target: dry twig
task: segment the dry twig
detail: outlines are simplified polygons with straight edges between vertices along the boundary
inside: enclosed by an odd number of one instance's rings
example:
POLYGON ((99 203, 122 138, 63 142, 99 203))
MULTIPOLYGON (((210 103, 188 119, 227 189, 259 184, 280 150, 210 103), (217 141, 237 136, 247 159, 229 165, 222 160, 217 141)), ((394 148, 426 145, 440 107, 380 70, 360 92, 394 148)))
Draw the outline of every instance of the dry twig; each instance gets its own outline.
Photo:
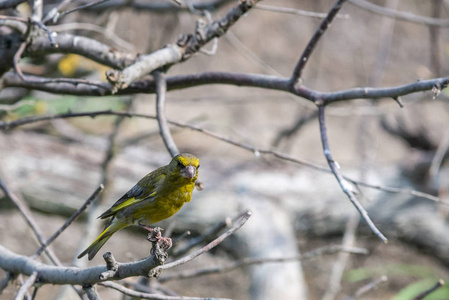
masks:
MULTIPOLYGON (((183 128, 187 128, 196 131, 246 150, 251 152, 260 154, 271 155, 282 160, 298 164, 322 172, 332 174, 332 171, 329 169, 304 160, 298 159, 283 153, 272 150, 258 148, 249 144, 242 143, 209 130, 198 126, 179 122, 172 120, 166 120, 171 124, 183 128)), ((94 118, 100 115, 114 115, 126 117, 136 117, 156 120, 156 116, 120 111, 105 110, 105 111, 82 112, 78 113, 68 112, 70 113, 33 117, 26 117, 13 121, 0 121, 0 129, 6 130, 10 130, 20 126, 42 121, 46 121, 55 119, 85 117, 89 117, 94 118)), ((406 194, 423 198, 440 203, 449 204, 447 201, 443 201, 438 197, 422 192, 414 190, 371 184, 345 176, 343 176, 344 179, 349 181, 358 186, 362 186, 379 190, 384 192, 406 194)))
POLYGON ((338 0, 334 5, 327 15, 323 20, 307 45, 300 58, 296 66, 291 77, 290 86, 291 84, 292 89, 301 78, 303 70, 318 42, 329 26, 339 11, 346 0, 338 0))
POLYGON ((110 288, 114 289, 120 292, 124 295, 143 299, 162 300, 218 300, 226 300, 223 298, 209 298, 211 297, 205 298, 197 297, 175 296, 169 296, 157 294, 152 294, 141 292, 136 291, 125 287, 121 285, 114 282, 103 282, 98 284, 110 288))
POLYGON ((167 282, 165 281, 180 279, 196 277, 211 274, 228 272, 239 268, 253 265, 271 263, 282 263, 307 260, 315 258, 315 257, 323 255, 328 255, 342 252, 354 254, 368 254, 367 250, 363 248, 342 246, 338 245, 324 247, 296 256, 291 257, 265 258, 244 258, 236 261, 225 266, 217 267, 213 267, 197 270, 188 270, 162 276, 159 279, 160 282, 167 282))
POLYGON ((213 248, 219 244, 225 239, 231 235, 236 231, 243 226, 252 214, 249 210, 239 216, 239 220, 228 230, 217 238, 202 248, 182 258, 172 262, 155 268, 151 271, 151 275, 156 277, 159 276, 160 272, 163 270, 175 267, 184 264, 202 254, 203 253, 208 251, 213 248))
POLYGON ((167 149, 171 156, 173 157, 179 154, 179 151, 174 141, 169 129, 167 119, 165 113, 165 98, 167 88, 164 73, 160 71, 154 71, 153 75, 155 79, 156 87, 156 111, 157 115, 156 115, 160 130, 160 134, 167 149))
POLYGON ((366 293, 376 288, 380 284, 387 281, 388 280, 387 276, 382 276, 377 279, 361 287, 355 292, 353 296, 349 297, 348 297, 344 300, 355 300, 366 293))
POLYGON ((104 185, 100 185, 94 192, 84 203, 75 213, 73 213, 71 217, 54 233, 36 252, 33 257, 37 257, 38 256, 57 238, 67 227, 71 225, 72 222, 76 220, 81 213, 96 199, 100 192, 104 189, 104 185))
POLYGON ((325 106, 318 106, 319 112, 318 116, 320 128, 320 134, 322 142, 324 156, 325 156, 330 168, 332 172, 336 178, 342 190, 347 196, 351 202, 356 208, 371 230, 382 242, 387 243, 388 241, 386 237, 382 234, 372 221, 366 211, 359 202, 355 196, 349 183, 344 179, 339 170, 339 167, 336 161, 332 157, 328 141, 327 134, 325 119, 325 106))
POLYGON ((424 299, 424 298, 438 289, 444 285, 445 283, 443 279, 440 279, 434 286, 427 290, 421 293, 412 300, 420 300, 424 299))

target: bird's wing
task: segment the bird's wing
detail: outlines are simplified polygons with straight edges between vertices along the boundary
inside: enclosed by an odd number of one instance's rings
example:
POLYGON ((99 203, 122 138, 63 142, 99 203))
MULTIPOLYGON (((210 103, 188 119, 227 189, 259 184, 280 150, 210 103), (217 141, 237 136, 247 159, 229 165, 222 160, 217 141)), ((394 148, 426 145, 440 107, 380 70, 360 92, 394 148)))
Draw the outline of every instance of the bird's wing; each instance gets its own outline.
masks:
POLYGON ((125 208, 140 202, 144 200, 150 199, 155 197, 157 193, 156 188, 166 176, 165 172, 161 168, 154 171, 146 176, 142 179, 132 188, 118 200, 114 204, 114 205, 98 217, 104 219, 111 216, 116 214, 119 211, 125 208))

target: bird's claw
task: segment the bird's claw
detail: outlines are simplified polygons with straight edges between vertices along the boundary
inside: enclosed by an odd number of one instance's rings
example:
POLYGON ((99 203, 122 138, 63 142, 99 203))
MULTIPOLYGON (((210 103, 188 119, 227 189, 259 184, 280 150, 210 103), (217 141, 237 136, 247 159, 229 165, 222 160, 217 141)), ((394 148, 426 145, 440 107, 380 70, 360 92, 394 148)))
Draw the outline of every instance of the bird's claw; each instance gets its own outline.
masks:
POLYGON ((152 253, 153 254, 157 254, 155 255, 160 256, 162 252, 163 254, 164 252, 166 256, 167 249, 168 251, 172 246, 172 242, 171 238, 162 237, 161 232, 163 229, 159 227, 152 228, 146 227, 145 229, 149 231, 148 235, 147 240, 153 244, 152 253))

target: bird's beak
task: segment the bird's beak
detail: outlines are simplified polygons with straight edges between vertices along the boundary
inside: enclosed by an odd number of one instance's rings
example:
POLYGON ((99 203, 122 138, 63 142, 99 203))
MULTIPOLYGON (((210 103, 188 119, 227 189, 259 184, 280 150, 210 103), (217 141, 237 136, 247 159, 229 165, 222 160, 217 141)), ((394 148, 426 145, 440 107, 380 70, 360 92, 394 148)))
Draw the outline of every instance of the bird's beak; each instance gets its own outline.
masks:
POLYGON ((181 172, 183 177, 192 179, 193 178, 195 177, 196 173, 196 168, 193 166, 189 165, 181 172))

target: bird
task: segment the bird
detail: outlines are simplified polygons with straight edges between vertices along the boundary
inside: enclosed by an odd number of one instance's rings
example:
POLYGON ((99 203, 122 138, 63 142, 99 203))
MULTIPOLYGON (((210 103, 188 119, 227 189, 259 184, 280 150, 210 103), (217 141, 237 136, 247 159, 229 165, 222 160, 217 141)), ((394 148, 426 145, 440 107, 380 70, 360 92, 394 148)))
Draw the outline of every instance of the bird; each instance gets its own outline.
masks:
POLYGON ((100 235, 93 241, 91 245, 78 256, 79 259, 88 254, 88 259, 92 260, 96 254, 114 233, 126 227, 134 225, 145 229, 151 232, 153 229, 148 226, 168 218, 172 216, 179 211, 184 204, 191 201, 193 190, 198 177, 199 159, 194 155, 187 153, 183 153, 174 156, 168 165, 159 168, 151 172, 144 177, 125 194, 121 198, 116 201, 114 205, 99 216, 98 218, 102 219, 111 218, 100 235))

